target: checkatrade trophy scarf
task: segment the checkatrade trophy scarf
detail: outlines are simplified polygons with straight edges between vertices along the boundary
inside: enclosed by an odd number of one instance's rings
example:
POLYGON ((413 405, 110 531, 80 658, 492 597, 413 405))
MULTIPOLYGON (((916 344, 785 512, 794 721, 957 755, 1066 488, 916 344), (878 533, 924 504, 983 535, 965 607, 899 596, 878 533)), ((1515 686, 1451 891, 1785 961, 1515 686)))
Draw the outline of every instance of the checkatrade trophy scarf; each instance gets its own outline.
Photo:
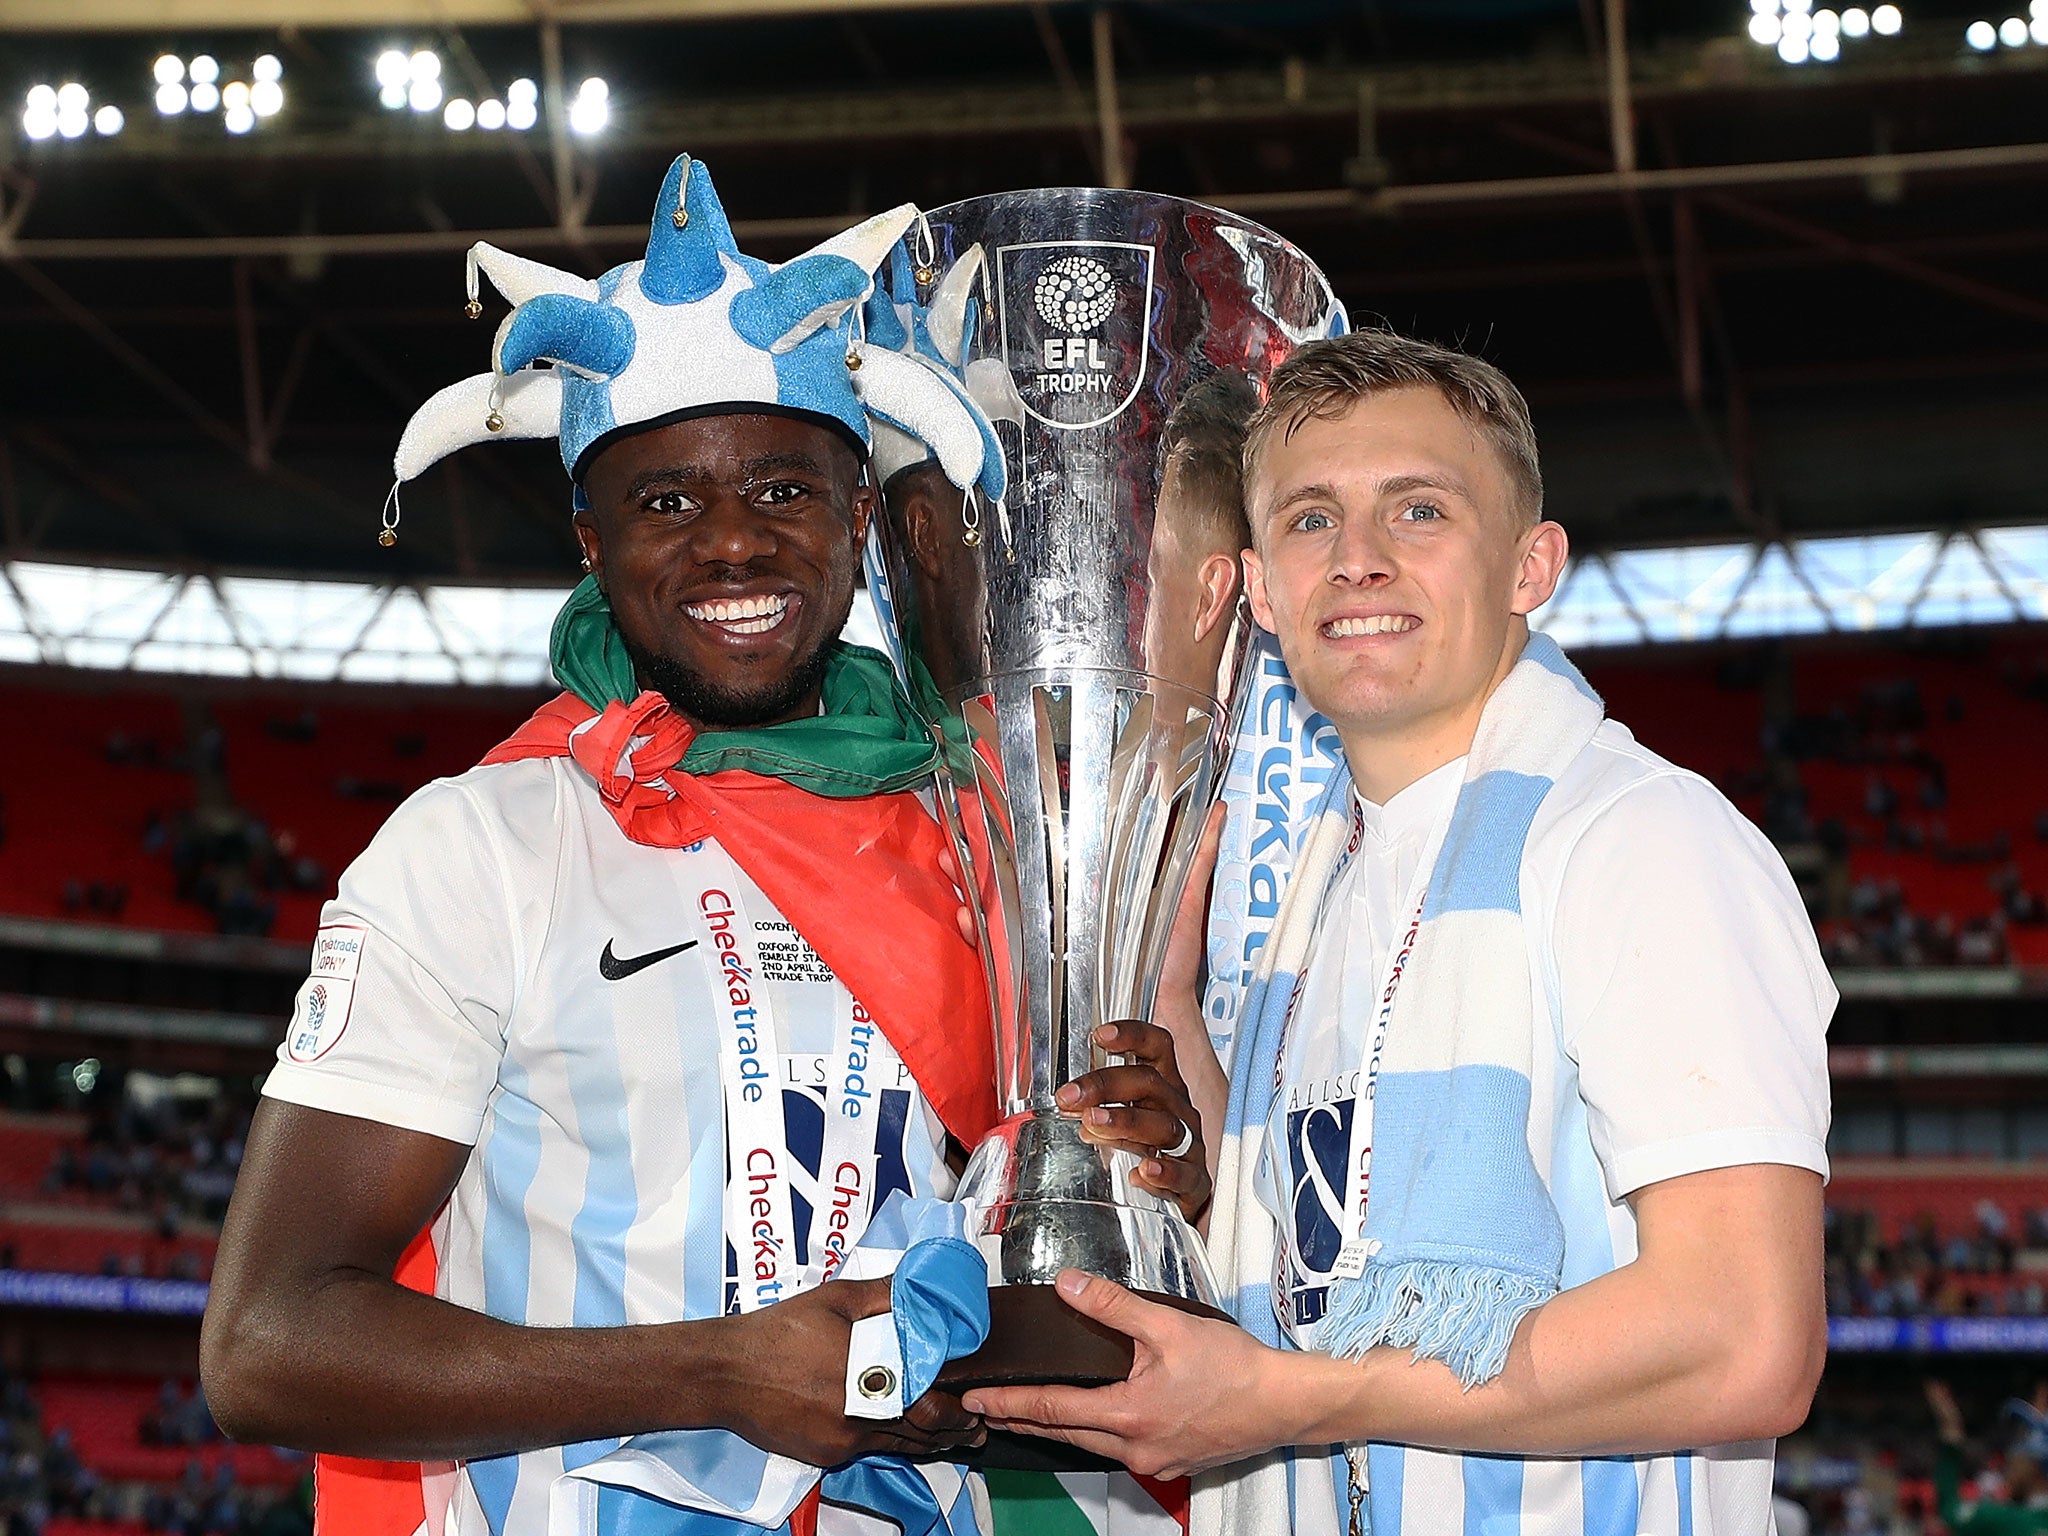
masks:
MULTIPOLYGON (((1595 692, 1552 640, 1536 634, 1484 708, 1447 833, 1430 875, 1415 945, 1389 1022, 1374 1097, 1371 1197, 1365 1210, 1363 1273, 1333 1280, 1317 1346, 1344 1359, 1386 1344, 1445 1362, 1469 1388, 1499 1374, 1520 1319, 1558 1291, 1564 1251, 1563 1224, 1529 1152, 1530 1076, 1539 1042, 1520 898, 1520 872, 1530 827, 1556 778, 1590 742, 1605 713, 1595 692)), ((1314 1027, 1292 1018, 1312 943, 1352 829, 1350 774, 1334 775, 1297 847, 1296 867, 1240 1013, 1209 1240, 1232 1310, 1249 1332, 1271 1347, 1291 1348, 1273 1312, 1276 1225, 1254 1192, 1289 1027, 1314 1027)), ((1191 1529, 1199 1536, 1281 1536, 1290 1522, 1290 1457, 1284 1450, 1197 1478, 1191 1529)))

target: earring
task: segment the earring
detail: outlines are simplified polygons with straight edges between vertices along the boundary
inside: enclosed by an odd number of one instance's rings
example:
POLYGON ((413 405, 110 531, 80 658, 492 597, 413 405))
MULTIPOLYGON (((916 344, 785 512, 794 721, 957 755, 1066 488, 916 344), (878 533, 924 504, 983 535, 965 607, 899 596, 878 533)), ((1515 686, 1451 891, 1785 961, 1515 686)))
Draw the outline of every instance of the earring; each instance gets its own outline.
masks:
POLYGON ((594 565, 590 557, 586 555, 582 558, 581 565, 582 570, 586 573, 591 573, 594 569, 594 565))

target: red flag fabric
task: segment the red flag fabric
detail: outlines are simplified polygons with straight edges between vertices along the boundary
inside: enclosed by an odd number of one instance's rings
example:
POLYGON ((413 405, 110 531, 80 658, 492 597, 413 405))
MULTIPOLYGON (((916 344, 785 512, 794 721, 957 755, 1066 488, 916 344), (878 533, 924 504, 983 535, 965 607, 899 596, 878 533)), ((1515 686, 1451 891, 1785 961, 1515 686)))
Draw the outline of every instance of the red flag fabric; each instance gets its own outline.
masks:
POLYGON ((680 847, 714 836, 875 1019, 954 1138, 971 1149, 996 1122, 994 1043, 982 962, 955 924, 961 898, 938 866, 947 838, 936 820, 908 792, 840 799, 814 795, 778 779, 737 770, 700 776, 676 770, 695 733, 662 696, 649 690, 629 704, 614 701, 600 714, 566 691, 547 704, 483 760, 486 764, 569 755, 592 774, 608 808, 629 839, 652 846, 680 847))

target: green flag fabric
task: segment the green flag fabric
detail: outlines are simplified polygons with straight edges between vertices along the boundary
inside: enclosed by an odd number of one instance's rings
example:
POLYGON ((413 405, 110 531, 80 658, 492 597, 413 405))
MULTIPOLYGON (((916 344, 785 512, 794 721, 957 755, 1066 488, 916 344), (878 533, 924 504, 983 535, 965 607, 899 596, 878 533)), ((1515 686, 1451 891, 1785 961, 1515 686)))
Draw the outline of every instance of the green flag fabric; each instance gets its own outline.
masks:
MULTIPOLYGON (((698 732, 682 761, 683 770, 701 776, 734 769, 780 779, 825 797, 848 798, 915 788, 937 768, 940 750, 930 731, 905 699, 888 660, 871 649, 835 641, 823 682, 823 714, 773 725, 698 732)), ((600 712, 611 702, 630 703, 642 691, 609 604, 594 576, 586 576, 568 599, 553 625, 549 658, 559 681, 585 703, 600 712)))

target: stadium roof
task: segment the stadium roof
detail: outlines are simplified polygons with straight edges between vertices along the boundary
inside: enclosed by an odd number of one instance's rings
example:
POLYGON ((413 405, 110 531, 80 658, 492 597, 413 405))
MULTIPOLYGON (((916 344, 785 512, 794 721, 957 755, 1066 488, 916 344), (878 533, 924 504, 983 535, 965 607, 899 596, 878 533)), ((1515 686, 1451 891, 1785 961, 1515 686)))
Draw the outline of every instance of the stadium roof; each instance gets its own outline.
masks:
POLYGON ((1793 64, 1747 35, 1761 15, 1747 0, 1504 0, 1053 5, 754 5, 743 20, 690 0, 562 0, 531 12, 492 0, 331 5, 324 0, 12 0, 0 99, 20 104, 0 124, 0 349, 0 552, 15 559, 343 575, 366 582, 561 583, 573 567, 562 478, 545 447, 509 444, 460 455, 417 486, 396 551, 373 542, 396 431, 413 404, 481 363, 488 328, 463 321, 460 249, 479 235, 591 273, 633 253, 658 171, 678 149, 706 156, 751 249, 780 258, 872 208, 1021 185, 1122 181, 1229 204, 1267 221, 1320 259, 1356 316, 1482 351, 1524 384, 1543 440, 1551 506, 1584 550, 2048 522, 2048 295, 2040 284, 2048 45, 1969 45, 1970 3, 1902 3, 1896 31, 1839 38, 1837 59, 1793 64), (278 61, 281 107, 239 136, 189 104, 201 53, 233 84, 263 55, 278 61), (119 133, 27 136, 29 92, 70 83, 123 114, 119 133), (376 60, 390 50, 434 56, 436 111, 380 108, 376 60), (536 82, 532 128, 447 127, 447 102, 501 102, 519 79, 536 82), (158 59, 174 59, 188 110, 166 117, 152 103, 158 59), (600 129, 574 132, 579 81, 608 82, 600 129), (1626 11, 1622 49, 1608 47, 1609 14, 1626 11))
MULTIPOLYGON (((0 567, 0 663, 296 681, 531 687, 549 683, 548 634, 568 585, 505 587, 477 583, 342 581, 228 573, 200 574, 20 561, 0 567)), ((2048 620, 2048 526, 1968 532, 1940 531, 1608 551, 1571 560, 1554 599, 1534 617, 1536 626, 1575 648, 1831 633, 1862 633, 2048 620)), ((873 610, 861 600, 848 627, 849 637, 879 647, 883 640, 873 610)))

